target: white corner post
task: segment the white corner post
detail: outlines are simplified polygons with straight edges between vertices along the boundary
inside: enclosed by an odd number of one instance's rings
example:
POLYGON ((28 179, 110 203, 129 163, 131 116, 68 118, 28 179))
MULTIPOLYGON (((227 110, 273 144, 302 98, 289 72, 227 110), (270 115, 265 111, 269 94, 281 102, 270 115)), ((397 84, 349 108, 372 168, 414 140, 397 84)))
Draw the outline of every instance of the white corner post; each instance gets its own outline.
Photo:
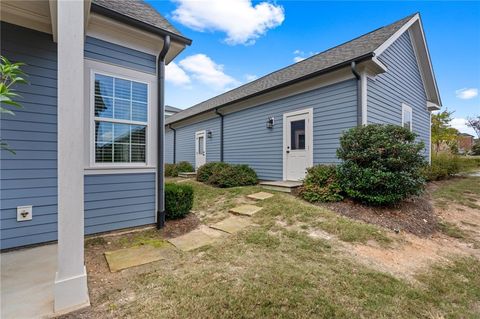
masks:
POLYGON ((84 263, 84 170, 83 164, 84 140, 84 30, 84 2, 80 0, 57 0, 57 9, 58 95, 58 216, 58 261, 54 292, 54 309, 56 313, 65 313, 89 305, 86 269, 84 263))

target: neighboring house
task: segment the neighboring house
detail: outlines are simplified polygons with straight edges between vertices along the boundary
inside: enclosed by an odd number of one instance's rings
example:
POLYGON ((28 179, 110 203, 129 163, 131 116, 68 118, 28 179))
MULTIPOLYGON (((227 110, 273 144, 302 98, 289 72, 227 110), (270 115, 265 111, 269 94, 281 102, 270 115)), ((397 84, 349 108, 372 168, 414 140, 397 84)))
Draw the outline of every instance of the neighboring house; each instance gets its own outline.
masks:
POLYGON ((474 136, 471 135, 466 133, 460 133, 457 138, 458 149, 459 153, 464 154, 466 154, 471 151, 472 148, 474 144, 474 136))
POLYGON ((394 23, 376 30, 227 92, 196 105, 168 118, 166 122, 166 162, 188 161, 198 167, 206 162, 217 161, 247 164, 251 166, 262 180, 299 180, 304 177, 306 168, 315 164, 338 162, 336 152, 342 132, 357 125, 375 123, 404 125, 414 131, 426 145, 425 156, 430 157, 430 112, 440 108, 441 103, 419 14, 414 14, 394 23))
POLYGON ((165 106, 165 117, 168 117, 180 112, 181 111, 183 111, 180 109, 172 106, 166 105, 165 106))
POLYGON ((183 36, 163 17, 149 5, 140 0, 108 0, 80 1, 56 0, 21 1, 5 0, 1 2, 1 54, 14 62, 23 62, 29 84, 16 86, 23 108, 15 111, 15 116, 1 115, 1 136, 17 154, 1 151, 1 249, 10 248, 58 240, 58 269, 55 281, 55 310, 60 311, 88 303, 83 255, 84 235, 155 223, 159 214, 161 223, 163 209, 163 169, 156 169, 163 166, 163 137, 164 115, 163 75, 165 66, 192 42, 183 36))

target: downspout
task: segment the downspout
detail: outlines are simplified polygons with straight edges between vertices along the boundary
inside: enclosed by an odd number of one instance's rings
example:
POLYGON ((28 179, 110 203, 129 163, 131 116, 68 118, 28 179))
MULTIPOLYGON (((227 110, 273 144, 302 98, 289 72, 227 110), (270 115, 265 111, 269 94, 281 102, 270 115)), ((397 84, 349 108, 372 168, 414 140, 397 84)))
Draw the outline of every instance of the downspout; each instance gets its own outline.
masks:
POLYGON ((221 121, 220 124, 220 162, 223 162, 224 160, 224 115, 217 110, 219 109, 215 109, 215 113, 220 116, 221 121))
POLYGON ((361 76, 358 72, 356 68, 356 62, 352 60, 351 64, 351 68, 352 72, 357 80, 357 125, 360 126, 362 125, 362 101, 361 76))
POLYGON ((170 125, 167 126, 173 131, 173 164, 176 164, 176 129, 175 129, 170 125))
POLYGON ((163 228, 165 223, 165 209, 164 186, 164 144, 165 142, 164 137, 165 129, 164 124, 165 120, 164 113, 165 105, 164 92, 165 70, 165 58, 170 46, 170 36, 165 34, 163 47, 158 57, 157 76, 158 107, 157 108, 157 162, 157 229, 163 228))

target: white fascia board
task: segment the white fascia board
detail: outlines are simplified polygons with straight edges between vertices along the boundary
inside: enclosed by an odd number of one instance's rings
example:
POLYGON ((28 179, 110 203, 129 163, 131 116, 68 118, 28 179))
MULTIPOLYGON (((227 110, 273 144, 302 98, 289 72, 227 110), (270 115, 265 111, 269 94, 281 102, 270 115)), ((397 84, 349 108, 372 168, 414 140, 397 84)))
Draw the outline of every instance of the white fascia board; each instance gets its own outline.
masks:
POLYGON ((433 111, 437 111, 441 109, 441 108, 442 107, 437 104, 430 101, 427 101, 426 106, 428 111, 432 112, 433 111))
POLYGON ((406 23, 396 32, 388 39, 374 51, 374 56, 378 56, 381 54, 392 44, 405 32, 417 21, 419 20, 419 16, 417 12, 407 23, 406 23))

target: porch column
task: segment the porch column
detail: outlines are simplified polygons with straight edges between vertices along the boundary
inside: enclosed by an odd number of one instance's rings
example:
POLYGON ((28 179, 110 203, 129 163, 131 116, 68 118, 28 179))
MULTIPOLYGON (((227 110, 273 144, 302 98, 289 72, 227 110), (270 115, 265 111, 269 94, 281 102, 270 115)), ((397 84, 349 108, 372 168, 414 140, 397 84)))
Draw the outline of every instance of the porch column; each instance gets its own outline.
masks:
POLYGON ((80 308, 89 304, 86 269, 84 265, 84 172, 83 157, 84 145, 84 118, 83 114, 84 102, 84 3, 80 0, 58 0, 57 4, 58 96, 58 228, 58 263, 54 291, 55 299, 54 304, 55 312, 67 312, 80 308))

